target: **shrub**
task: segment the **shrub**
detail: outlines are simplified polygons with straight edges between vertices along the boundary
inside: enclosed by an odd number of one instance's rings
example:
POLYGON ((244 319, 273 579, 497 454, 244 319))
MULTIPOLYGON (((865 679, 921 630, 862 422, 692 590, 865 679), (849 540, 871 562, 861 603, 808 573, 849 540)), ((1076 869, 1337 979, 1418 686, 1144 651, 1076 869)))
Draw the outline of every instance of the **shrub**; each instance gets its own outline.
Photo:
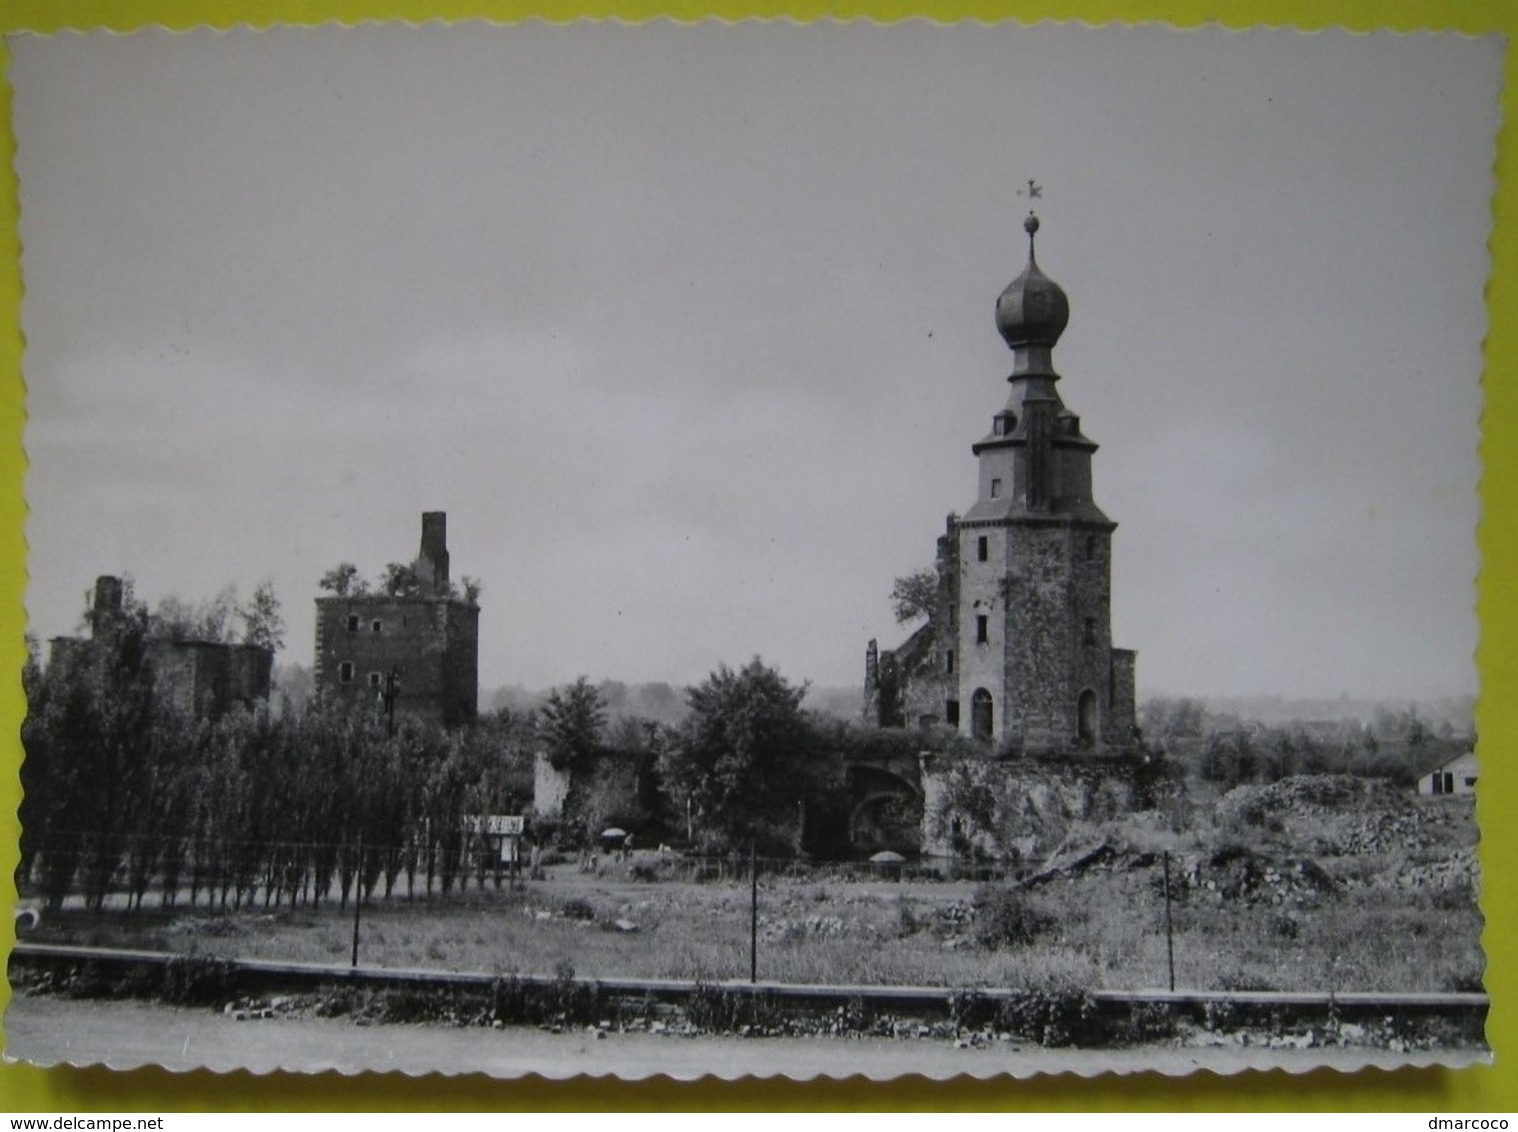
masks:
POLYGON ((493 979, 485 1020, 510 1025, 571 1025, 597 1022, 604 1016, 605 1006, 599 984, 577 982, 573 966, 562 960, 551 983, 527 983, 515 976, 493 979))
POLYGON ((1047 987, 1020 991, 1003 1001, 996 1012, 997 1027, 1047 1047, 1096 1046, 1103 1042, 1105 1034, 1095 1001, 1085 989, 1060 983, 1053 983, 1047 987))
POLYGON ((313 1012, 318 1017, 335 1018, 359 1013, 368 1003, 352 987, 340 987, 324 988, 317 1000, 313 1012))
POLYGON ((774 1034, 784 1031, 785 1013, 768 992, 752 993, 699 981, 685 1007, 686 1020, 697 1030, 714 1033, 728 1033, 743 1030, 765 1034, 774 1034))
POLYGON ((958 1031, 971 1031, 984 1029, 997 1019, 999 1010, 996 1000, 975 989, 963 988, 952 991, 949 997, 949 1016, 951 1025, 958 1031))
POLYGON ((453 995, 444 992, 397 987, 390 989, 381 996, 379 1003, 379 1021, 386 1024, 398 1024, 435 1021, 450 1018, 453 995))
POLYGON ((1131 1003, 1120 1040, 1131 1043, 1143 1043, 1167 1040, 1175 1036, 1178 1022, 1174 1008, 1169 1003, 1149 1002, 1131 1003))
POLYGON ((1027 945, 1054 923, 1052 919, 1036 911, 1023 893, 1009 888, 987 884, 979 887, 974 895, 975 919, 974 935, 978 943, 988 949, 1027 945))
POLYGON ((561 911, 564 916, 572 919, 587 920, 594 920, 596 916, 595 910, 588 900, 580 897, 570 897, 564 901, 561 911))
POLYGON ((665 879, 664 871, 660 868, 658 862, 651 860, 636 860, 629 866, 629 875, 632 880, 647 882, 653 882, 665 879))
POLYGON ((896 906, 896 933, 899 938, 905 938, 915 934, 923 929, 924 923, 916 914, 911 902, 905 895, 897 897, 896 906))
POLYGON ((213 1006, 236 997, 236 974, 233 962, 209 957, 181 956, 170 960, 163 971, 162 994, 164 1001, 178 1005, 213 1006))

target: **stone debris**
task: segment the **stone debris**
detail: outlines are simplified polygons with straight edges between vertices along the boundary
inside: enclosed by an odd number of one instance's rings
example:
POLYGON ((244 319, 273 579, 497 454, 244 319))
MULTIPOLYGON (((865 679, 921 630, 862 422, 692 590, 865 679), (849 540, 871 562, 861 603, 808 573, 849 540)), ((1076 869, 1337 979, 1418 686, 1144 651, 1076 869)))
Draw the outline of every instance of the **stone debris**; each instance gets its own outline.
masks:
POLYGON ((1340 775, 1292 776, 1271 784, 1239 786, 1219 800, 1215 816, 1221 825, 1233 823, 1280 832, 1319 856, 1357 856, 1440 849, 1449 845, 1449 827, 1464 817, 1449 806, 1422 802, 1409 791, 1383 780, 1340 775))

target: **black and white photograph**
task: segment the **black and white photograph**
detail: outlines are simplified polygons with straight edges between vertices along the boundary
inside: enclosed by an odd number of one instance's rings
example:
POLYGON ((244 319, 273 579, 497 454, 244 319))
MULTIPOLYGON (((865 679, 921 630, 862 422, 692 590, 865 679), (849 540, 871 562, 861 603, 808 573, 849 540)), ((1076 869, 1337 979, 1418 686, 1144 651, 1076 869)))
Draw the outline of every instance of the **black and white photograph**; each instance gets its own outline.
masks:
POLYGON ((1070 25, 578 21, 10 35, 23 294, 29 656, 6 1056, 39 1065, 614 1077, 972 1077, 1486 1064, 1475 610, 1482 360, 1503 42, 1496 36, 1070 25))

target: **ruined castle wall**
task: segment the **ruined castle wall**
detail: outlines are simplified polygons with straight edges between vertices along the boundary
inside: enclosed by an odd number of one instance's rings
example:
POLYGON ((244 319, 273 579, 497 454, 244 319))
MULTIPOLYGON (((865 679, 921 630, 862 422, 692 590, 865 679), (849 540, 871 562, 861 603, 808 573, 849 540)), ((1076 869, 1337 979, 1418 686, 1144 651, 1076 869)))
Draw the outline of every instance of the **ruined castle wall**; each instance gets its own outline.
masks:
POLYGON ((1005 861, 1042 859, 1066 837, 1075 822, 1101 822, 1155 806, 1170 784, 1158 776, 1156 767, 1138 760, 1000 760, 943 756, 923 756, 921 780, 924 800, 922 842, 923 856, 970 857, 1005 861))
POLYGON ((212 642, 155 640, 148 644, 155 688, 181 711, 197 718, 216 719, 236 705, 250 707, 269 698, 271 686, 273 652, 257 646, 225 644, 212 642))
POLYGON ((1117 745, 1130 742, 1137 726, 1135 682, 1136 653, 1126 649, 1112 649, 1111 654, 1111 664, 1112 702, 1109 740, 1117 745))
POLYGON ((571 778, 569 772, 557 770, 544 752, 536 752, 533 758, 533 812, 539 816, 557 818, 561 816, 571 787, 571 778))
POLYGON ((464 602, 413 597, 402 598, 365 596, 317 598, 316 684, 320 694, 378 701, 393 667, 399 673, 399 690, 395 711, 449 725, 474 717, 477 704, 477 638, 478 610, 464 602))

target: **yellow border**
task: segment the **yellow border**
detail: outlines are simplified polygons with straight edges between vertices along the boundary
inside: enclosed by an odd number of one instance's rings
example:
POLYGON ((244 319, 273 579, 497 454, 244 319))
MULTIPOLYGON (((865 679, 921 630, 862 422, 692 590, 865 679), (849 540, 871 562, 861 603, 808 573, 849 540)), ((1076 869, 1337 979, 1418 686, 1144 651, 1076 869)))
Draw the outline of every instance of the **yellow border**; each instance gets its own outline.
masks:
MULTIPOLYGON (((1518 117, 1518 100, 1510 83, 1503 96, 1504 123, 1499 140, 1485 375, 1480 591, 1482 697, 1478 709, 1483 774, 1478 799, 1485 887, 1487 986, 1495 1001, 1488 1032, 1500 1065, 1456 1072, 1432 1071, 1239 1075, 1198 1074, 1182 1082, 1152 1075, 933 1083, 916 1077, 881 1086, 859 1081, 622 1082, 603 1080, 562 1083, 386 1075, 302 1077, 59 1070, 0 1064, 0 1109, 71 1112, 223 1110, 742 1109, 1280 1109, 1518 1111, 1518 1072, 1512 1069, 1518 1037, 1514 956, 1518 950, 1518 771, 1506 756, 1518 735, 1518 707, 1509 696, 1518 662, 1518 633, 1518 574, 1518 531, 1503 519, 1518 510, 1518 390, 1508 378, 1518 361, 1518 182, 1512 173, 1512 121, 1518 117)), ((1507 37, 1507 74, 1517 76, 1518 6, 1507 0, 1415 0, 1388 5, 1386 0, 297 0, 295 0, 8 0, 0 9, 0 32, 105 27, 116 29, 433 19, 726 18, 1003 20, 1252 25, 1502 33, 1507 37)), ((19 306, 21 294, 9 87, 0 86, 0 408, 0 721, 0 909, 12 906, 20 750, 17 729, 24 710, 18 675, 23 659, 25 552, 19 306)), ((12 942, 10 916, 0 917, 0 953, 12 942)), ((8 70, 9 54, 0 43, 0 65, 8 70)), ((0 1008, 10 993, 0 981, 0 1008)))

